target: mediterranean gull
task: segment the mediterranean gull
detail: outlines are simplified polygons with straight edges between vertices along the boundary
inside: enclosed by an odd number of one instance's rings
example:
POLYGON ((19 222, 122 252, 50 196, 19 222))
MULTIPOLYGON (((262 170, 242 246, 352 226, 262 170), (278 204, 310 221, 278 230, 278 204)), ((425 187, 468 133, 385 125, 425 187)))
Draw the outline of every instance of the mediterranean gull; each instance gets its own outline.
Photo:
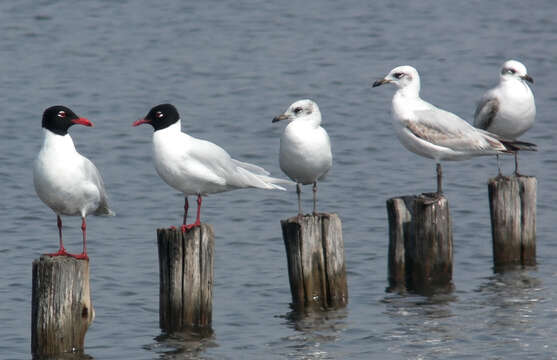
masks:
POLYGON ((42 126, 44 130, 44 142, 33 167, 33 179, 36 192, 41 200, 56 213, 59 233, 59 252, 46 255, 55 256, 65 255, 81 259, 88 259, 86 245, 86 216, 90 214, 97 215, 114 215, 108 204, 106 191, 99 171, 91 161, 77 152, 72 139, 68 132, 69 127, 75 124, 87 126, 94 126, 88 119, 79 117, 71 110, 64 106, 51 106, 43 112, 42 126), (81 216, 82 220, 83 252, 78 255, 68 254, 63 245, 61 215, 76 216, 81 216))
POLYGON ((181 131, 181 120, 177 110, 172 104, 161 104, 152 108, 145 118, 135 121, 132 126, 137 126, 145 123, 149 124, 154 128, 153 143, 154 165, 159 176, 169 185, 185 195, 184 215, 181 230, 185 231, 200 225, 200 212, 203 195, 245 188, 275 189, 286 190, 277 184, 289 184, 291 181, 270 177, 267 171, 258 166, 233 159, 225 150, 213 143, 193 137, 181 131), (188 195, 197 195, 197 217, 194 223, 187 225, 186 221, 188 209, 188 195))
POLYGON ((398 138, 405 148, 417 154, 436 161, 437 179, 437 187, 436 198, 440 197, 442 193, 442 174, 440 160, 462 160, 477 156, 511 152, 519 149, 534 150, 536 145, 507 139, 474 127, 456 115, 436 107, 420 98, 420 79, 417 70, 410 66, 400 66, 395 68, 384 78, 374 82, 373 88, 388 83, 396 84, 397 88, 392 100, 392 119, 398 138))
POLYGON ((296 186, 298 201, 298 213, 302 215, 301 200, 301 185, 313 184, 313 214, 316 215, 317 191, 317 181, 322 179, 332 167, 332 155, 330 141, 328 134, 321 126, 321 113, 316 103, 308 99, 303 99, 295 102, 282 114, 273 119, 273 123, 283 120, 291 122, 285 128, 280 140, 279 164, 282 170, 286 175, 296 182, 296 186))
MULTIPOLYGON (((521 63, 515 60, 507 60, 500 69, 499 84, 485 93, 478 104, 474 116, 474 126, 509 139, 515 139, 532 127, 536 113, 536 108, 533 94, 527 82, 533 83, 533 79, 528 75, 526 67, 521 63)), ((518 174, 518 152, 514 152, 515 158, 515 173, 518 174)), ((498 170, 500 174, 499 159, 497 155, 498 170)))

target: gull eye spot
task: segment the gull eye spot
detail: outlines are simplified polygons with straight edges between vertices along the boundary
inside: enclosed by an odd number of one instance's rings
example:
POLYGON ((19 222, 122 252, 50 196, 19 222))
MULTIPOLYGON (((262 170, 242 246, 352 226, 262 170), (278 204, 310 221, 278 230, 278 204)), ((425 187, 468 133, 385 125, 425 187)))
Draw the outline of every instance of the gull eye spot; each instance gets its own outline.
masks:
POLYGON ((303 111, 302 107, 297 107, 294 109, 294 113, 297 114, 298 114, 303 111))
POLYGON ((156 117, 160 119, 164 117, 164 115, 161 111, 157 111, 155 115, 156 115, 156 117))
POLYGON ((400 78, 404 77, 405 74, 400 72, 398 72, 392 75, 397 79, 402 79, 400 78))
POLYGON ((62 110, 58 112, 57 116, 61 118, 65 118, 66 116, 66 112, 62 110))

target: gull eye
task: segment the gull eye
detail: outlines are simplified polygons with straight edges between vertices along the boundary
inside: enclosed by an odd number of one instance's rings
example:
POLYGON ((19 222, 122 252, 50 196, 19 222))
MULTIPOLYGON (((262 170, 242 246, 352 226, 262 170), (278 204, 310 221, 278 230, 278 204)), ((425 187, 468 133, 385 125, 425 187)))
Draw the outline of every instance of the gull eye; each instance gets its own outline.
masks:
POLYGON ((505 73, 511 74, 515 74, 516 72, 516 70, 511 68, 505 68, 502 70, 502 74, 507 74, 505 73))
POLYGON ((297 114, 298 114, 303 111, 302 107, 297 107, 294 109, 294 113, 297 114))
POLYGON ((400 79, 406 74, 399 72, 392 75, 397 79, 400 79))
POLYGON ((159 119, 164 117, 164 115, 161 111, 157 111, 156 113, 156 117, 159 118, 159 119))
POLYGON ((61 118, 65 118, 66 116, 66 112, 62 110, 58 112, 57 116, 61 118))

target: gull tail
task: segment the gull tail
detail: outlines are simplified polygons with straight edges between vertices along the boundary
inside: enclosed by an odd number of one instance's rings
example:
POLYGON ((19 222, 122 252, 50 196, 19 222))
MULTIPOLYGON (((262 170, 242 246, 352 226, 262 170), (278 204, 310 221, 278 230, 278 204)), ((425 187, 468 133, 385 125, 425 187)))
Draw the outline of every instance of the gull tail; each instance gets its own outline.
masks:
POLYGON ((286 189, 278 184, 295 184, 288 180, 276 178, 267 175, 261 172, 257 173, 251 171, 252 167, 238 166, 237 169, 237 174, 240 175, 236 184, 236 186, 243 187, 252 187, 264 189, 274 189, 286 191, 286 189))
POLYGON ((522 141, 514 140, 500 139, 500 140, 505 146, 508 150, 512 152, 521 151, 537 151, 538 149, 536 144, 531 143, 522 141))
POLYGON ((477 128, 478 131, 491 138, 496 140, 506 148, 501 152, 513 153, 517 151, 537 151, 537 145, 532 143, 516 140, 512 140, 508 139, 487 131, 477 128))
POLYGON ((292 181, 285 179, 276 178, 264 175, 259 175, 257 176, 271 186, 272 189, 276 189, 286 191, 286 188, 276 184, 294 185, 296 184, 292 181))
POLYGON ((115 216, 116 214, 114 211, 109 208, 107 204, 103 204, 105 205, 100 206, 93 214, 97 216, 115 216))

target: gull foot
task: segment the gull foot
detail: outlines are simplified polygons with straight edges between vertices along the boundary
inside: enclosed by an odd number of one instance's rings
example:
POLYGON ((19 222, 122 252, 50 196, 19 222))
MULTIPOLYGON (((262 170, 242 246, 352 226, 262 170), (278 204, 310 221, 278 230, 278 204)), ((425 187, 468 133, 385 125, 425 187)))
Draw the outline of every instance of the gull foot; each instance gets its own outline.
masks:
POLYGON ((426 205, 430 205, 436 203, 443 198, 443 194, 441 193, 436 192, 434 193, 422 193, 421 195, 423 199, 424 197, 424 204, 426 205))
POLYGON ((79 260, 87 260, 88 262, 89 258, 88 255, 86 253, 83 253, 79 254, 68 254, 68 256, 72 257, 79 260))
POLYGON ((49 253, 45 254, 45 255, 53 257, 60 256, 70 256, 72 255, 66 252, 65 248, 60 248, 58 252, 54 253, 49 253))
POLYGON ((185 224, 181 226, 181 230, 182 232, 186 232, 196 227, 200 226, 200 222, 196 222, 188 225, 185 225, 185 224))

